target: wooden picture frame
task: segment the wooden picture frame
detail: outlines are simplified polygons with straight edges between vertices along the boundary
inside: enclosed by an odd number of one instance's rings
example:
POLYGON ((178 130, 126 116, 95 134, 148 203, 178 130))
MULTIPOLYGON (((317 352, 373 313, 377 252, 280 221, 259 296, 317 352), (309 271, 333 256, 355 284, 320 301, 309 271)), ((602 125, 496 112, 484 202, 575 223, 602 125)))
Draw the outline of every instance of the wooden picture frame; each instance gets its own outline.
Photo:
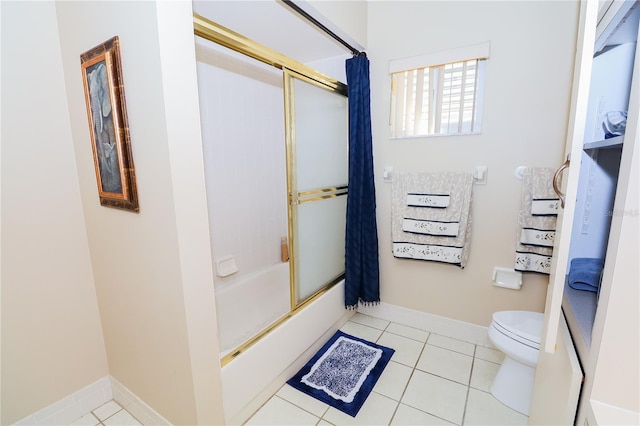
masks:
POLYGON ((80 55, 86 104, 99 197, 101 205, 137 212, 139 211, 135 171, 132 155, 122 76, 119 38, 116 36, 80 55))

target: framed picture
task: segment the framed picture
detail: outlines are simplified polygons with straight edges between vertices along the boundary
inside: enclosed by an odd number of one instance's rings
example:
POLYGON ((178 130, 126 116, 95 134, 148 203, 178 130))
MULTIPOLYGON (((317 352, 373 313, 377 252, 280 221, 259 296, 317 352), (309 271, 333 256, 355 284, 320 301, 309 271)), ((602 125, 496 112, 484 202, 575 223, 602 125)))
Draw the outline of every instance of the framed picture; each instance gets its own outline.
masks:
POLYGON ((124 89, 122 77, 119 41, 117 36, 80 55, 88 118, 99 197, 101 205, 138 212, 139 210, 135 173, 126 110, 124 89))

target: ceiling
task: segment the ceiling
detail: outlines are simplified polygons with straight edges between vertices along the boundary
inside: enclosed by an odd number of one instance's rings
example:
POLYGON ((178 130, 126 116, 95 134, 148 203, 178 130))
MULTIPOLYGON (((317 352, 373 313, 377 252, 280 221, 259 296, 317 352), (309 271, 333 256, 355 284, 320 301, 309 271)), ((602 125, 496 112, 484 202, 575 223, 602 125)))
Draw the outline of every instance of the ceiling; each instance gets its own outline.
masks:
POLYGON ((346 48, 293 11, 281 2, 276 0, 193 0, 193 11, 200 15, 265 46, 300 62, 307 63, 350 53, 346 48))

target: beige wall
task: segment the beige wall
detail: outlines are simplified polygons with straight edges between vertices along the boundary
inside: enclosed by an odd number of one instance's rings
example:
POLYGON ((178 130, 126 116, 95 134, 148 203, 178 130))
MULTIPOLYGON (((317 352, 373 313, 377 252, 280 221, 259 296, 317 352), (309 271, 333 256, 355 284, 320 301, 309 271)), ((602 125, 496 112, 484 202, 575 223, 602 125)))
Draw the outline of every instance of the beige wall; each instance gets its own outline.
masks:
POLYGON ((2 208, 1 217, 2 273, 2 366, 1 424, 11 424, 57 401, 107 375, 108 371, 83 214, 66 99, 54 2, 3 2, 2 7, 2 208))
POLYGON ((190 2, 107 1, 103 2, 58 2, 57 12, 72 132, 92 263, 110 374, 173 424, 217 423, 222 420, 216 324, 201 148, 191 10, 190 2), (97 195, 82 83, 79 54, 116 35, 120 38, 126 101, 140 203, 140 214, 101 207, 97 195))
POLYGON ((183 299, 186 315, 187 336, 192 375, 197 423, 203 425, 223 424, 223 418, 221 373, 213 273, 201 135, 195 50, 193 32, 193 12, 189 1, 172 2, 160 1, 157 5, 157 11, 166 117, 177 232, 179 259, 182 275, 183 299))
POLYGON ((343 31, 351 38, 365 48, 367 45, 367 29, 371 27, 368 26, 367 11, 367 6, 369 2, 360 0, 342 0, 338 1, 324 0, 310 0, 306 2, 318 12, 343 31))
POLYGON ((493 311, 510 309, 543 310, 548 277, 526 273, 520 292, 491 286, 493 266, 513 267, 516 220, 522 183, 513 176, 517 166, 557 167, 561 162, 568 114, 578 12, 576 2, 396 2, 386 1, 368 3, 368 51, 371 62, 371 98, 377 197, 377 213, 380 242, 381 296, 384 302, 481 325, 489 325, 493 311), (487 61, 483 116, 483 130, 481 135, 393 140, 388 139, 390 84, 388 67, 391 60, 487 41, 491 41, 491 58, 487 61), (390 184, 383 182, 381 175, 384 165, 394 166, 395 171, 473 170, 476 165, 488 165, 488 183, 484 186, 474 185, 473 204, 473 224, 470 258, 465 269, 438 263, 396 259, 391 254, 390 227, 390 184))

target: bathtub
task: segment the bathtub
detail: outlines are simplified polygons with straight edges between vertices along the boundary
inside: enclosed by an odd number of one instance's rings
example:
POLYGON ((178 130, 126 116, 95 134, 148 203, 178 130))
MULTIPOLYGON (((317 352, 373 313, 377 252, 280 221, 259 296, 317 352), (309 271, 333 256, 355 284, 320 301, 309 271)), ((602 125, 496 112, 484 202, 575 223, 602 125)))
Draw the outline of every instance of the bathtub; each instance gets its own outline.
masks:
POLYGON ((220 356, 223 357, 290 311, 290 290, 289 263, 285 262, 273 266, 267 269, 233 281, 222 282, 216 288, 215 294, 220 346, 220 356))
MULTIPOLYGON (((354 314, 356 310, 346 310, 344 306, 344 281, 341 281, 315 300, 296 313, 222 368, 221 372, 223 401, 226 424, 232 425, 243 424, 262 405, 291 377, 299 370, 330 337, 339 328, 354 314)), ((246 308, 235 308, 244 314, 246 308)), ((258 297, 258 306, 263 304, 258 297)))

